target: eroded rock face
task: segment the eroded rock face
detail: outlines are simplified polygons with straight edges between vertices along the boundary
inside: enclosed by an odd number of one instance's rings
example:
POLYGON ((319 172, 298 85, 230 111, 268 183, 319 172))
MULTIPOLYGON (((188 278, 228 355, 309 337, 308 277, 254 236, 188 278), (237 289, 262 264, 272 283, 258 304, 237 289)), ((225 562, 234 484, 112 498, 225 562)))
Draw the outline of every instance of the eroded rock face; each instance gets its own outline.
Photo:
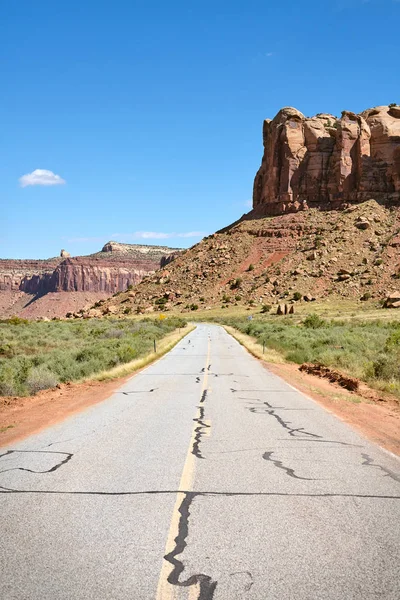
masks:
POLYGON ((400 204, 400 106, 394 107, 382 106, 367 110, 360 114, 344 111, 340 120, 329 114, 321 114, 308 119, 295 108, 283 108, 273 120, 265 120, 263 130, 264 153, 261 166, 255 178, 253 197, 253 209, 264 215, 274 215, 306 209, 310 207, 335 208, 348 203, 364 201, 370 199, 400 204))
POLYGON ((32 294, 45 294, 51 292, 71 291, 78 292, 106 292, 112 294, 118 291, 126 290, 128 286, 138 283, 146 276, 172 260, 179 254, 179 250, 166 247, 125 244, 119 244, 115 242, 109 242, 102 251, 92 255, 71 258, 67 252, 62 251, 61 257, 47 260, 0 260, 0 290, 9 292, 20 291, 32 294))

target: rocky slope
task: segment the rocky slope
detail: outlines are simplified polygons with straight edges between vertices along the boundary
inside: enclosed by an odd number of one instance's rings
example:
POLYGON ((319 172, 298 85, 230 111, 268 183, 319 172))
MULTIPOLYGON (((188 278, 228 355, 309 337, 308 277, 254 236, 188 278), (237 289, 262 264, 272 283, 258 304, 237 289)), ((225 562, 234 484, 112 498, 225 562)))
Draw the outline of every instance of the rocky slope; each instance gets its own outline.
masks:
POLYGON ((108 242, 101 251, 88 256, 70 257, 69 253, 62 249, 60 257, 46 260, 0 260, 0 315, 19 314, 32 317, 42 314, 46 316, 61 316, 59 309, 53 311, 57 306, 62 307, 62 315, 70 309, 78 309, 89 302, 126 289, 140 281, 145 276, 171 261, 181 251, 167 247, 125 244, 114 242, 108 242), (64 296, 61 303, 56 302, 57 294, 63 292, 74 292, 76 296, 70 298, 72 304, 68 307, 68 296, 64 296), (33 299, 35 304, 31 306, 33 299), (25 310, 29 304, 29 310, 25 310))
POLYGON ((273 120, 265 120, 263 130, 264 155, 254 183, 253 206, 256 215, 273 215, 316 207, 325 209, 338 208, 349 202, 359 202, 373 198, 378 201, 400 203, 400 106, 391 105, 368 109, 360 114, 344 111, 340 119, 327 113, 308 118, 294 108, 283 108, 273 120))
POLYGON ((399 288, 400 268, 400 209, 396 207, 385 207, 371 200, 342 210, 323 212, 316 209, 283 215, 250 220, 246 219, 210 236, 181 255, 167 267, 147 277, 132 290, 99 302, 89 311, 84 311, 74 316, 100 316, 104 314, 117 314, 144 313, 174 309, 189 311, 196 305, 200 308, 210 306, 275 304, 300 296, 322 300, 330 297, 358 299, 380 299, 399 288))
POLYGON ((150 312, 174 307, 184 311, 212 305, 278 303, 285 299, 304 297, 311 298, 344 297, 358 299, 379 299, 399 288, 400 268, 400 106, 392 105, 369 109, 358 115, 347 111, 339 118, 325 113, 308 119, 295 108, 283 108, 273 120, 265 120, 263 129, 264 155, 254 183, 253 210, 237 222, 204 240, 180 256, 169 266, 145 279, 133 290, 110 299, 77 316, 93 316, 150 312))

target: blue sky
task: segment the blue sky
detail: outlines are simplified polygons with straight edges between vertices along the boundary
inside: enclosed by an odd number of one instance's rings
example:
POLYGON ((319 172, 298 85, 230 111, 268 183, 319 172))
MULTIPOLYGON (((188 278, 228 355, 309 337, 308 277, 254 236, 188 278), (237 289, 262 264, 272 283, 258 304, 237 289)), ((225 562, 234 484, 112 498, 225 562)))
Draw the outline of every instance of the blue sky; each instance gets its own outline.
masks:
POLYGON ((213 0, 183 1, 87 0, 49 1, 3 0, 0 7, 1 71, 0 122, 2 157, 0 164, 0 192, 1 210, 0 257, 43 258, 57 255, 62 247, 76 255, 97 251, 109 238, 134 243, 152 243, 186 247, 248 212, 254 176, 262 158, 262 119, 273 117, 282 106, 294 106, 307 115, 323 112, 359 111, 372 106, 400 101, 400 2, 396 0, 213 0), (52 183, 52 174, 59 175, 58 185, 30 185, 38 181, 52 183))

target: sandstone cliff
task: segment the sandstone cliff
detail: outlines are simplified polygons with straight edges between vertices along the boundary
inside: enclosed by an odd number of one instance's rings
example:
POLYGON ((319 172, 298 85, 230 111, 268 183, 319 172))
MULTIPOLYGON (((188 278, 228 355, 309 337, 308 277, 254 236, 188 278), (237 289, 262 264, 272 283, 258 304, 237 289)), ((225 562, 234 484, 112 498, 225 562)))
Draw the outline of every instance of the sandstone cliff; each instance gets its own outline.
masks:
POLYGON ((0 260, 0 317, 6 317, 16 314, 29 318, 36 318, 40 316, 53 317, 60 317, 72 310, 78 310, 108 296, 127 289, 131 285, 137 284, 145 277, 170 262, 183 251, 182 250, 159 246, 124 244, 110 241, 106 244, 101 251, 88 256, 70 257, 68 252, 62 250, 59 257, 46 260, 0 260))
POLYGON ((298 211, 313 207, 325 209, 339 208, 347 204, 373 199, 394 204, 400 204, 400 106, 382 106, 367 110, 360 114, 344 111, 339 119, 329 114, 320 114, 310 119, 294 108, 283 108, 273 120, 265 120, 263 130, 264 153, 261 166, 255 178, 253 196, 253 213, 266 216, 298 211))
POLYGON ((44 260, 0 260, 0 291, 21 291, 31 294, 43 294, 51 292, 67 291, 84 291, 113 293, 124 290, 130 285, 136 284, 145 276, 167 263, 179 254, 179 250, 166 247, 125 244, 114 242, 108 242, 100 252, 91 255, 71 258, 63 249, 60 258, 44 260))

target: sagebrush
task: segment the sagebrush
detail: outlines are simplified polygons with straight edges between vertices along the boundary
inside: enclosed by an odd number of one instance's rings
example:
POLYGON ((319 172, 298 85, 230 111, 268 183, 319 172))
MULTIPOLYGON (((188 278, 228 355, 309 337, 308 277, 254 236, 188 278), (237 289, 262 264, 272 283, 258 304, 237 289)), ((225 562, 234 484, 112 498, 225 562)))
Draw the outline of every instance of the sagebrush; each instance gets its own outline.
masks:
POLYGON ((172 317, 157 320, 145 319, 138 321, 127 319, 94 319, 83 321, 70 321, 30 322, 19 320, 4 321, 0 323, 0 395, 29 395, 65 382, 80 380, 102 371, 127 363, 152 351, 154 342, 179 327, 184 327, 186 323, 182 319, 172 317))

